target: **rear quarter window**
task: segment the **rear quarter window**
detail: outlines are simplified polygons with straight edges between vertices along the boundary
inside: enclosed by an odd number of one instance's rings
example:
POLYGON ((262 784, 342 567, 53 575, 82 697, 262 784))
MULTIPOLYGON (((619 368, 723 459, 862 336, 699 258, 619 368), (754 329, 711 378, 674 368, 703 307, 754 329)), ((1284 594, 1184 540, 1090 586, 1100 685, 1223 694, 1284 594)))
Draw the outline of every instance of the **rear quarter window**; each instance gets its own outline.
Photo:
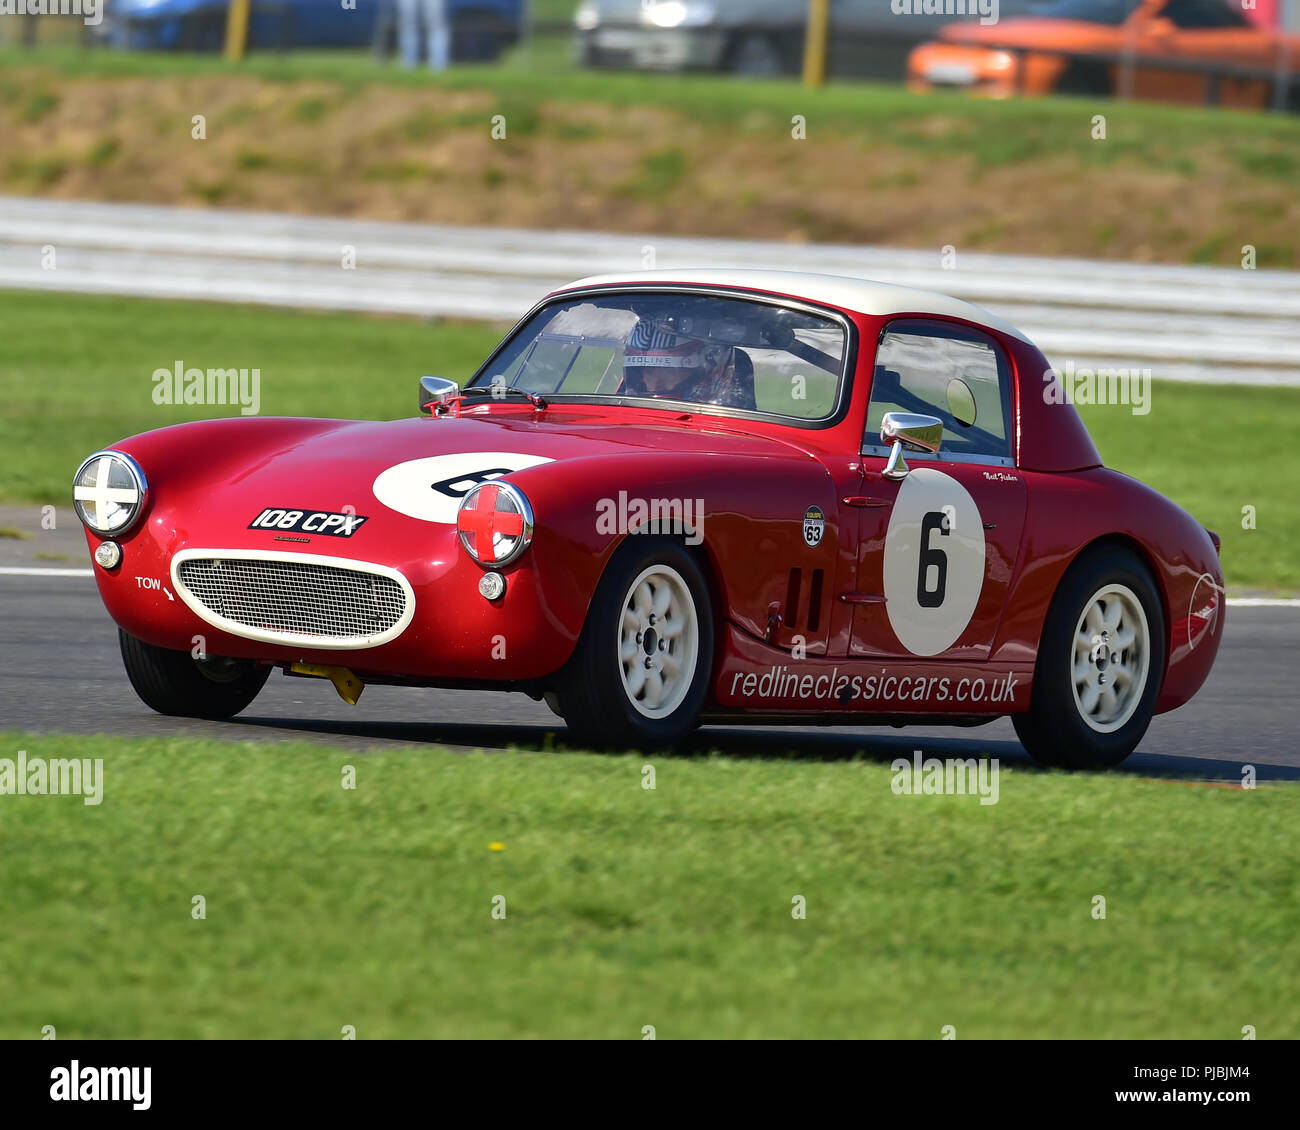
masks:
POLYGON ((879 433, 886 412, 921 413, 937 417, 945 425, 940 456, 955 459, 970 456, 1010 460, 1012 454, 1009 436, 1010 368, 1003 352, 993 339, 977 331, 952 324, 909 321, 889 324, 877 346, 863 447, 864 452, 880 446, 879 433))

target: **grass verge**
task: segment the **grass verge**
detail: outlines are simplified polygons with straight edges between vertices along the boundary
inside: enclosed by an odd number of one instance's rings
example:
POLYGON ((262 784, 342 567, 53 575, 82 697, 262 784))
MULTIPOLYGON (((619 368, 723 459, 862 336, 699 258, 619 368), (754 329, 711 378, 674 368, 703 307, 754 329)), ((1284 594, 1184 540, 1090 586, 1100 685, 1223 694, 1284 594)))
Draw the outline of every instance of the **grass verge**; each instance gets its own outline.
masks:
POLYGON ((654 757, 655 790, 642 788, 644 756, 457 754, 430 748, 367 754, 315 745, 9 735, 0 756, 103 758, 103 803, 87 807, 79 797, 0 796, 7 927, 0 942, 0 1038, 36 1038, 47 1023, 63 1038, 338 1038, 347 1024, 361 1037, 640 1037, 647 1024, 661 1037, 937 1038, 948 1024, 963 1038, 1237 1038, 1248 1023, 1264 1038, 1297 1038, 1300 971, 1291 959, 1300 913, 1293 847, 1294 785, 1246 791, 1108 776, 1002 771, 996 805, 970 796, 895 796, 890 767, 879 763, 654 757), (346 765, 356 767, 356 789, 340 787, 346 765), (1096 895, 1106 898, 1106 919, 1092 917, 1096 895), (806 899, 806 919, 792 917, 795 896, 806 899), (505 918, 491 916, 496 896, 504 897, 505 918), (191 917, 201 894, 207 918, 191 917))

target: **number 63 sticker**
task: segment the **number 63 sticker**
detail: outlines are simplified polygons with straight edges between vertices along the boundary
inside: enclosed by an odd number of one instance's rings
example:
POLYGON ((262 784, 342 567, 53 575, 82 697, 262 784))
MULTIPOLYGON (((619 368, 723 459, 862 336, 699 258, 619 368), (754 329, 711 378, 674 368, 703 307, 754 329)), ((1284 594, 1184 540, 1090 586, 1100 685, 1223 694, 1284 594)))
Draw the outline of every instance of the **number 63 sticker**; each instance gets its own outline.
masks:
POLYGON ((808 546, 813 547, 819 545, 824 535, 825 523, 825 514, 818 506, 811 506, 806 510, 803 520, 803 538, 808 546))

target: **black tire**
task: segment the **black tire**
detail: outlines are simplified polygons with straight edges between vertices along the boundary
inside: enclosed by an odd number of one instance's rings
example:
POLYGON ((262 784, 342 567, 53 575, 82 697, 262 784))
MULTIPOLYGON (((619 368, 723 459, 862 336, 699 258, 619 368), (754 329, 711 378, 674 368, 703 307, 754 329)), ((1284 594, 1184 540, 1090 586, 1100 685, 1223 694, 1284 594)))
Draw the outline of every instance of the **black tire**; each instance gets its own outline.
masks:
POLYGON ((210 659, 202 662, 195 660, 189 652, 166 649, 146 643, 119 629, 120 648, 127 675, 138 696, 148 706, 160 714, 216 720, 226 719, 244 710, 258 694, 269 676, 270 669, 250 661, 210 659))
POLYGON ((556 687, 556 704, 575 740, 601 748, 663 748, 674 744, 695 728, 708 692, 714 653, 713 609, 707 581, 695 556, 679 542, 669 537, 638 535, 629 536, 609 562, 591 604, 581 638, 556 687), (658 635, 652 619, 647 630, 637 632, 635 660, 623 661, 623 611, 634 594, 634 583, 654 569, 672 571, 685 588, 682 592, 667 574, 660 573, 673 591, 673 598, 684 611, 687 598, 694 617, 694 662, 689 664, 690 615, 683 615, 684 628, 670 639, 658 635), (679 688, 670 694, 665 690, 664 715, 652 717, 634 703, 634 697, 649 702, 650 691, 636 695, 629 688, 632 667, 642 662, 642 652, 653 661, 661 684, 679 688), (671 668, 681 673, 671 685, 665 678, 671 668), (671 664, 674 653, 682 663, 671 664))
POLYGON ((1118 765, 1135 749, 1148 728, 1163 681, 1166 637, 1164 612, 1150 570, 1140 557, 1125 547, 1110 545, 1087 551, 1067 570, 1049 609, 1037 656, 1030 711, 1011 716, 1018 736, 1030 755, 1042 765, 1070 769, 1109 768, 1118 765), (1092 654, 1079 652, 1089 631, 1080 621, 1096 603, 1108 615, 1118 605, 1121 626, 1131 625, 1135 638, 1132 647, 1119 647, 1122 631, 1112 641, 1109 628, 1092 632, 1092 654), (1094 714, 1088 715, 1085 703, 1091 690, 1097 691, 1094 714), (1113 717, 1106 718, 1106 688, 1116 706, 1113 717), (1076 687, 1076 672, 1086 670, 1081 694, 1076 687), (1114 585, 1128 592, 1116 591, 1104 596, 1114 585))

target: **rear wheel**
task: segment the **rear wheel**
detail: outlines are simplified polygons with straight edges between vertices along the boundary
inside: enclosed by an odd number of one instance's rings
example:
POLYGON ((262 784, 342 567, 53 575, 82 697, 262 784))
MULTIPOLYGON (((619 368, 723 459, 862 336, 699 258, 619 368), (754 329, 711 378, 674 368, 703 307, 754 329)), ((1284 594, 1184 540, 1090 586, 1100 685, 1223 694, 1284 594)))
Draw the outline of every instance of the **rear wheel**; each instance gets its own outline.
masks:
POLYGON ((556 690, 555 701, 573 736, 601 747, 664 746, 679 740, 695 727, 707 693, 713 655, 713 615, 706 579, 693 554, 672 539, 634 535, 616 551, 594 597, 579 644, 556 690))
POLYGON ((270 669, 250 661, 219 658, 195 659, 189 652, 166 649, 146 643, 119 629, 120 650, 129 680, 143 702, 157 712, 168 715, 209 719, 225 719, 239 713, 251 703, 267 680, 270 669))
POLYGON ((1134 750, 1149 726, 1163 678, 1165 635, 1163 612, 1149 569, 1131 550, 1105 546, 1090 552, 1070 567, 1053 601, 1044 628, 1035 670, 1031 710, 1011 717, 1017 733, 1030 755, 1043 765, 1074 769, 1114 767, 1134 750))

